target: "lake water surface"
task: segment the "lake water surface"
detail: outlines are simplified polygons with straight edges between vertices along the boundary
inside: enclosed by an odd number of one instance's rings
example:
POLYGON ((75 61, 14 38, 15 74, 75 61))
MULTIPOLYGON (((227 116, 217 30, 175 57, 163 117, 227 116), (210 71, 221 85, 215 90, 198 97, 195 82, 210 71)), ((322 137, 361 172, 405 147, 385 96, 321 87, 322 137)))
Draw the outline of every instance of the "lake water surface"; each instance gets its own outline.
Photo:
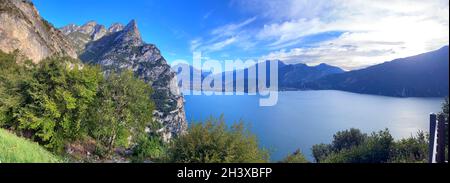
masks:
POLYGON ((252 132, 256 134, 261 146, 272 149, 271 158, 274 162, 278 160, 300 148, 310 161, 312 160, 311 149, 312 145, 320 143, 330 143, 335 132, 351 128, 358 128, 367 133, 388 128, 393 136, 397 139, 410 136, 420 130, 428 132, 428 117, 431 112, 439 112, 443 98, 399 98, 359 94, 337 91, 291 91, 287 92, 279 92, 278 104, 271 107, 259 107, 259 96, 244 95, 240 96, 235 95, 231 96, 185 96, 186 102, 186 115, 188 120, 196 122, 205 120, 212 116, 218 117, 222 114, 229 125, 242 119, 250 126, 252 132))

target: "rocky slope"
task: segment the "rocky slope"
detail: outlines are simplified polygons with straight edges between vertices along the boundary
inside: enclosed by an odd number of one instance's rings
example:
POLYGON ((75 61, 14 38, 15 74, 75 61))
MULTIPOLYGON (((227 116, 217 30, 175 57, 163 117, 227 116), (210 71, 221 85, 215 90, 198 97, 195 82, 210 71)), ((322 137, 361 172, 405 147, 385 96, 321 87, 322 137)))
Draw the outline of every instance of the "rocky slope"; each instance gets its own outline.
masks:
POLYGON ((36 62, 53 55, 77 57, 76 51, 73 48, 70 41, 57 29, 53 27, 50 23, 40 17, 39 13, 30 1, 22 0, 1 0, 0 5, 0 50, 7 52, 11 52, 15 50, 19 50, 24 55, 36 62))
POLYGON ((62 31, 78 43, 80 48, 84 48, 81 52, 79 58, 86 63, 101 65, 105 71, 120 71, 124 69, 132 69, 138 77, 150 84, 154 90, 152 97, 156 105, 156 109, 153 114, 156 120, 164 126, 160 131, 166 140, 170 139, 173 135, 178 135, 185 132, 187 128, 187 123, 185 118, 184 101, 176 82, 175 74, 162 56, 159 49, 154 44, 146 44, 142 39, 136 23, 133 19, 130 23, 125 26, 116 23, 107 29, 103 26, 99 25, 94 22, 90 22, 82 26, 70 25, 62 28, 62 31))

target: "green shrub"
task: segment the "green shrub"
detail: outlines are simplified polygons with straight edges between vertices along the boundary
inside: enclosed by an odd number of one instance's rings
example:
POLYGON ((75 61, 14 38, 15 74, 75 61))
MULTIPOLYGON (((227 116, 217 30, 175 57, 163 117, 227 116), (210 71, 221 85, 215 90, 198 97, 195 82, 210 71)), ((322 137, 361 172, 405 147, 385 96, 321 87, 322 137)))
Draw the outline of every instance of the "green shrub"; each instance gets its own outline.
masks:
POLYGON ((259 148, 256 136, 250 133, 248 129, 245 128, 242 122, 229 127, 226 126, 226 125, 222 116, 218 119, 211 118, 204 123, 195 123, 190 126, 188 133, 177 138, 171 145, 169 149, 169 162, 190 163, 248 163, 269 162, 269 155, 267 151, 259 148))
POLYGON ((33 71, 31 79, 23 80, 20 88, 19 93, 23 98, 23 102, 14 115, 16 119, 19 130, 25 131, 29 130, 34 132, 32 136, 33 139, 40 142, 50 149, 58 152, 62 152, 64 144, 86 134, 86 119, 89 117, 87 113, 97 93, 99 82, 102 76, 99 68, 86 66, 81 69, 79 61, 68 58, 50 58, 40 62, 33 71))
POLYGON ((355 146, 357 146, 361 144, 366 140, 367 136, 366 134, 360 133, 362 132, 358 129, 350 128, 352 129, 338 132, 333 136, 333 140, 332 145, 333 151, 338 152, 344 149, 349 149, 355 146))
POLYGON ((428 162, 428 140, 429 136, 423 132, 419 131, 416 136, 413 136, 409 138, 403 139, 400 140, 394 143, 393 150, 392 152, 390 161, 392 162, 399 163, 424 163, 428 162))
POLYGON ((7 54, 0 52, 0 127, 5 128, 39 143, 55 152, 62 153, 66 145, 76 141, 82 141, 87 138, 93 139, 98 146, 96 152, 101 156, 109 156, 116 147, 127 147, 136 142, 138 136, 144 133, 145 127, 150 127, 153 131, 159 126, 151 119, 154 105, 150 97, 152 93, 151 87, 143 81, 136 79, 131 71, 124 71, 119 74, 110 73, 106 78, 98 66, 92 66, 83 64, 78 60, 65 57, 54 57, 46 59, 37 64, 26 61, 18 63, 19 53, 7 54))
POLYGON ((143 162, 155 162, 162 161, 166 154, 166 150, 165 143, 161 141, 161 138, 152 136, 149 137, 148 135, 142 135, 139 139, 136 145, 133 149, 132 162, 142 163, 143 162))
POLYGON ((328 144, 323 144, 317 144, 312 146, 312 153, 315 160, 315 162, 319 163, 328 156, 332 153, 332 146, 328 144))
POLYGON ((298 150, 293 153, 294 154, 289 155, 283 159, 280 163, 309 163, 308 161, 305 157, 301 152, 302 151, 298 150))
POLYGON ((369 136, 359 145, 353 146, 349 148, 340 151, 334 152, 323 161, 326 163, 383 163, 387 162, 390 158, 390 154, 391 148, 393 141, 394 140, 387 129, 377 133, 373 133, 369 136))

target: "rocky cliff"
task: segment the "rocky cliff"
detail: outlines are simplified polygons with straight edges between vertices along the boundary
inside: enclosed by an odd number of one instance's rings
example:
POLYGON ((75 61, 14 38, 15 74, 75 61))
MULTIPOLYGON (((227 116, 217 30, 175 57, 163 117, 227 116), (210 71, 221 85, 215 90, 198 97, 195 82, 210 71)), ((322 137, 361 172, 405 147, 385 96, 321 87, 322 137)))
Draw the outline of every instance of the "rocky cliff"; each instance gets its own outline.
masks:
POLYGON ((55 55, 77 57, 76 51, 73 48, 71 43, 59 30, 55 28, 48 22, 40 17, 39 13, 30 1, 22 0, 1 0, 0 5, 0 50, 7 52, 11 52, 15 50, 19 50, 23 54, 35 62, 37 62, 49 56, 55 55))
POLYGON ((164 126, 160 131, 166 141, 173 136, 186 132, 187 126, 184 108, 184 100, 176 83, 175 74, 162 56, 159 49, 155 45, 145 43, 142 39, 135 20, 133 20, 125 26, 118 24, 114 24, 108 29, 101 25, 99 25, 94 22, 89 22, 82 26, 70 25, 60 29, 74 41, 78 43, 80 48, 83 48, 79 57, 82 60, 86 63, 101 65, 105 71, 120 71, 124 69, 130 69, 134 71, 137 76, 151 85, 154 90, 152 97, 156 105, 156 109, 153 114, 156 120, 164 126))

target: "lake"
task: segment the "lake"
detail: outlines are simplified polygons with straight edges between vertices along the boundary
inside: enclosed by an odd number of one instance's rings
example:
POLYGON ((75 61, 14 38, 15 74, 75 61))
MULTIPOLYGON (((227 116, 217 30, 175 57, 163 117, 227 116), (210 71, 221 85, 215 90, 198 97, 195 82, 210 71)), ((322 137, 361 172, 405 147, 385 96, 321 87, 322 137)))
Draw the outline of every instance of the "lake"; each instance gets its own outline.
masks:
POLYGON ((367 133, 388 128, 395 139, 406 137, 416 134, 419 130, 428 131, 430 113, 441 111, 442 98, 399 98, 358 94, 331 90, 329 91, 294 91, 280 92, 277 105, 269 107, 259 107, 259 96, 246 95, 242 96, 235 95, 231 96, 198 96, 190 95, 185 97, 186 102, 185 106, 187 119, 194 122, 203 121, 212 116, 217 117, 223 114, 227 124, 231 124, 242 119, 248 124, 252 132, 256 134, 262 147, 270 148, 272 161, 280 160, 297 149, 301 150, 309 160, 313 160, 311 150, 312 145, 322 143, 330 143, 334 134, 339 131, 351 128, 358 128, 367 133))

